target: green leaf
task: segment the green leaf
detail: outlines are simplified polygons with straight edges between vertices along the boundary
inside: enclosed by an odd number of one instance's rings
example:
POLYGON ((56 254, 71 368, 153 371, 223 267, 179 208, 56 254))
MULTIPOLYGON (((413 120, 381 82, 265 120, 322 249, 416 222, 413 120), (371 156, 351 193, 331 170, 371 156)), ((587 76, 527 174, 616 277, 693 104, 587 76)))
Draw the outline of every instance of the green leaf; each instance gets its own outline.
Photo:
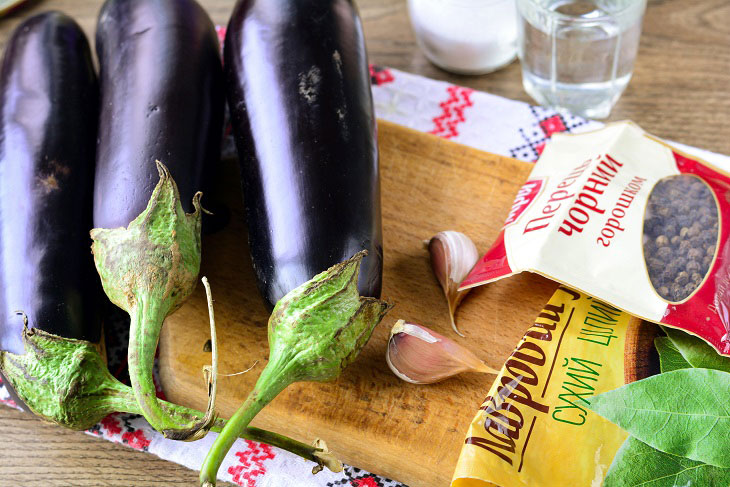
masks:
POLYGON ((714 348, 699 338, 679 330, 663 327, 663 329, 669 338, 691 366, 697 368, 703 368, 719 370, 730 372, 730 357, 724 357, 717 353, 714 348))
POLYGON ((708 369, 681 369, 653 376, 591 398, 589 408, 618 425, 640 440, 662 451, 720 467, 730 467, 730 434, 730 373, 708 369))
POLYGON ((664 453, 630 436, 619 449, 604 480, 603 487, 725 487, 730 485, 730 469, 720 468, 678 456, 664 453))
POLYGON ((667 337, 660 336, 654 339, 655 346, 659 354, 661 372, 668 372, 674 370, 689 368, 693 367, 684 357, 671 340, 667 337))

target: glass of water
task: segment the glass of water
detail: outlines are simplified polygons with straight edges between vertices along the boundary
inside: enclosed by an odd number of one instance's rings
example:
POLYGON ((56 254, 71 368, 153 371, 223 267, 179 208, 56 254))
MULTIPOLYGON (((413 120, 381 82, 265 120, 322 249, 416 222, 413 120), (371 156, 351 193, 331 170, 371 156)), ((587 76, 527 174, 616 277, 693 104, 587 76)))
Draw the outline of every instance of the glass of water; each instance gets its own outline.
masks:
POLYGON ((606 118, 630 80, 639 44, 642 20, 647 0, 517 0, 520 17, 519 24, 519 45, 518 52, 522 65, 523 84, 525 89, 539 104, 569 111, 577 115, 592 118, 606 118))

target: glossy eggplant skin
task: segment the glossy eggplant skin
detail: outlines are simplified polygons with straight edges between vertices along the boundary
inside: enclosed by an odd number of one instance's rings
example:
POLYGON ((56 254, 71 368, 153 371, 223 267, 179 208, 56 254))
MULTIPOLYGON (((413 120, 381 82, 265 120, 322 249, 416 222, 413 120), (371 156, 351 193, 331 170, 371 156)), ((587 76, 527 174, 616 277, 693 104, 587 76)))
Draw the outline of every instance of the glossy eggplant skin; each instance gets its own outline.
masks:
POLYGON ((73 20, 59 12, 47 12, 28 19, 16 29, 7 44, 0 72, 0 314, 0 348, 18 354, 24 351, 21 339, 24 319, 15 312, 20 310, 27 314, 29 325, 64 337, 99 342, 102 329, 96 308, 102 295, 90 252, 92 220, 93 183, 98 106, 98 85, 87 40, 83 32, 73 20))
POLYGON ((224 52, 226 90, 239 157, 252 263, 261 293, 270 308, 286 293, 324 270, 364 249, 370 252, 362 264, 358 285, 361 295, 380 297, 382 275, 382 242, 379 171, 376 129, 365 44, 360 20, 351 0, 239 0, 227 29, 224 52))
POLYGON ((94 193, 94 226, 100 228, 114 228, 127 225, 144 210, 159 178, 155 162, 159 160, 167 166, 178 186, 184 211, 192 212, 192 196, 205 185, 206 171, 217 164, 219 159, 225 97, 224 93, 219 41, 213 24, 207 14, 195 0, 107 0, 100 11, 96 34, 96 46, 100 67, 101 108, 97 152, 97 166, 94 193))

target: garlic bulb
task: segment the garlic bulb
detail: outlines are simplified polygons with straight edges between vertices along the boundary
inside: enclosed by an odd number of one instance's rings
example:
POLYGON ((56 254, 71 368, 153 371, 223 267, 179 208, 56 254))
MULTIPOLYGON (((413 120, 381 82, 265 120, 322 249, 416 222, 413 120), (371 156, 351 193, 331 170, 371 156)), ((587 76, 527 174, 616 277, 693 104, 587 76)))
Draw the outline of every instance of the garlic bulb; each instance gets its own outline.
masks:
POLYGON ((423 326, 398 320, 393 327, 391 331, 386 354, 386 360, 389 366, 396 376, 405 381, 417 384, 424 384, 438 382, 462 372, 469 371, 497 374, 497 371, 487 366, 470 351, 447 338, 423 326))
POLYGON ((435 235, 428 243, 428 249, 430 254, 433 271, 443 290, 447 300, 452 327, 457 334, 464 336, 456 326, 454 317, 457 306, 470 290, 458 291, 459 284, 468 274, 479 259, 479 255, 475 245, 465 234, 455 231, 443 231, 435 235))

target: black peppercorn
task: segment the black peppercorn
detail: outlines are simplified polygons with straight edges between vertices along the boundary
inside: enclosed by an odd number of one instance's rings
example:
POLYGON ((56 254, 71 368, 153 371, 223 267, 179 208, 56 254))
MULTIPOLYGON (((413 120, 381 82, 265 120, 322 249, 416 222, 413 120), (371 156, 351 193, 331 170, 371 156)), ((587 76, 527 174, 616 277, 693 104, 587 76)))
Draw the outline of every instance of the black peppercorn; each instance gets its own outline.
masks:
POLYGON ((664 235, 665 235, 670 239, 677 235, 678 232, 677 225, 673 223, 668 223, 664 228, 664 235))
POLYGON ((677 266, 677 272, 678 272, 684 269, 689 261, 688 260, 687 258, 680 253, 679 253, 674 257, 673 262, 676 262, 677 266))
POLYGON ((673 261, 668 262, 665 267, 665 272, 672 276, 676 275, 681 269, 680 265, 678 264, 680 263, 675 260, 671 260, 673 261))
POLYGON ((693 282, 689 282, 691 283, 686 284, 683 289, 682 292, 682 297, 678 298, 681 300, 684 299, 692 293, 697 288, 697 284, 693 282))
POLYGON ((669 295, 671 296, 672 300, 678 300, 677 298, 680 294, 681 296, 682 289, 683 289, 681 285, 677 283, 673 283, 670 287, 670 290, 669 295))
POLYGON ((703 255, 703 251, 699 248, 690 248, 687 254, 688 259, 691 261, 699 261, 703 255))
POLYGON ((658 248, 655 254, 657 258, 661 259, 662 262, 667 262, 671 257, 673 253, 671 248, 667 246, 658 248))
POLYGON ((679 273, 675 279, 675 282, 680 285, 686 285, 689 280, 689 274, 685 271, 683 271, 679 273))
POLYGON ((699 236, 701 231, 699 222, 694 222, 696 223, 693 223, 691 227, 690 227, 687 235, 692 238, 692 237, 696 237, 699 236))
POLYGON ((681 226, 682 227, 688 227, 692 222, 691 218, 688 214, 684 214, 682 215, 676 215, 675 219, 676 219, 677 224, 681 226))
POLYGON ((668 237, 665 235, 661 235, 657 237, 656 236, 655 242, 657 247, 665 247, 669 246, 670 242, 668 237))
POLYGON ((703 240, 704 244, 711 244, 712 251, 711 251, 714 255, 714 248, 716 244, 717 236, 717 231, 713 229, 708 231, 703 234, 703 240))
POLYGON ((689 239, 690 246, 693 248, 701 248, 704 242, 703 243, 703 238, 698 235, 694 236, 689 239))

